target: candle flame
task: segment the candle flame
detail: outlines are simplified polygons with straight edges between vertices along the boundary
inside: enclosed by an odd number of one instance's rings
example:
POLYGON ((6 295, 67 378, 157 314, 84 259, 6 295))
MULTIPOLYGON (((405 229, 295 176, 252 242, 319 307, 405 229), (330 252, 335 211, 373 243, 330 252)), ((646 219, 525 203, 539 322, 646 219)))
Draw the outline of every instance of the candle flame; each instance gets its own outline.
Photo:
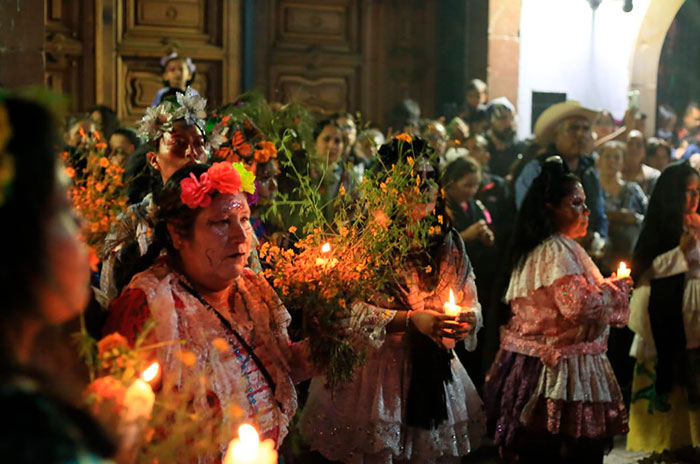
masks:
POLYGON ((330 244, 327 242, 321 247, 321 251, 324 253, 326 253, 330 252, 331 248, 330 244))
POLYGON ((627 266, 625 262, 623 261, 621 262, 620 262, 618 270, 621 271, 627 270, 627 266))
POLYGON ((146 369, 145 369, 141 375, 141 379, 147 382, 151 381, 155 378, 158 373, 160 367, 158 362, 154 362, 146 369))
POLYGON ((239 447, 237 451, 241 453, 243 458, 243 454, 248 455, 252 458, 256 454, 259 447, 259 436, 256 430, 252 425, 247 424, 243 424, 238 428, 239 441, 240 439, 239 447))
POLYGON ((452 289, 450 289, 449 292, 449 302, 451 306, 456 306, 455 299, 452 289))

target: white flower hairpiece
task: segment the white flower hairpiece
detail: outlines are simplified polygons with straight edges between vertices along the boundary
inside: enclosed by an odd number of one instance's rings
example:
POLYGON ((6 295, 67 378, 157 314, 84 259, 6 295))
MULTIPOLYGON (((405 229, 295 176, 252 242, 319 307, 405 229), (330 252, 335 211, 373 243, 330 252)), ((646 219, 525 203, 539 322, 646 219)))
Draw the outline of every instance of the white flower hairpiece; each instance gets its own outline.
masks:
POLYGON ((138 135, 147 142, 155 140, 161 137, 164 133, 173 131, 173 122, 179 119, 185 119, 187 124, 197 126, 203 134, 205 130, 205 122, 203 118, 206 117, 206 100, 200 96, 189 87, 188 87, 185 94, 177 94, 177 104, 167 100, 155 107, 150 107, 146 109, 146 113, 139 123, 138 135))

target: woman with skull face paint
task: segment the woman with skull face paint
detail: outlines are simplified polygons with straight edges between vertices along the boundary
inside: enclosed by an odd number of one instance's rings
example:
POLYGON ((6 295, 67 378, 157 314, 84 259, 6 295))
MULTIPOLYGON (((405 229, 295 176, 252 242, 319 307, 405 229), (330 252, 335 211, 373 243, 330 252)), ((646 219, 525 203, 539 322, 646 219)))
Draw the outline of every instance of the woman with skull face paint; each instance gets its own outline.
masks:
POLYGON ((501 330, 500 350, 488 376, 484 396, 489 428, 506 462, 551 462, 602 463, 606 447, 611 447, 613 435, 627 432, 627 416, 618 384, 606 355, 609 326, 625 326, 629 315, 628 298, 631 283, 630 279, 605 278, 575 239, 586 234, 589 212, 585 202, 585 194, 578 178, 565 172, 562 159, 554 156, 548 159, 526 195, 516 220, 508 261, 511 278, 503 299, 511 307, 512 317, 501 330))
MULTIPOLYGON (((254 176, 239 163, 220 162, 212 165, 193 165, 182 168, 171 177, 158 197, 158 210, 154 241, 144 261, 157 257, 152 266, 135 276, 122 294, 111 306, 105 333, 117 331, 133 341, 147 318, 155 320, 154 342, 185 340, 184 345, 166 345, 158 350, 157 357, 163 369, 164 386, 182 387, 189 372, 208 372, 207 390, 195 392, 192 404, 195 412, 212 413, 233 428, 228 412, 235 408, 241 408, 245 420, 254 424, 264 438, 270 438, 279 446, 287 433, 287 427, 296 410, 295 382, 311 376, 306 342, 291 344, 286 331, 291 318, 269 283, 246 267, 253 232, 250 222, 249 198, 255 193, 254 176), (188 369, 184 368, 179 355, 184 348, 196 355, 195 365, 188 369)), ((199 462, 211 462, 211 456, 199 462)))
POLYGON ((136 183, 140 177, 151 179, 152 191, 118 217, 119 222, 113 228, 107 236, 100 256, 103 261, 100 279, 100 290, 96 295, 103 308, 107 308, 109 304, 134 274, 133 268, 141 257, 145 254, 151 242, 151 232, 155 224, 155 206, 153 197, 175 172, 183 167, 207 161, 208 155, 205 147, 203 115, 206 101, 188 90, 187 94, 178 96, 177 102, 166 101, 154 108, 148 108, 139 125, 139 134, 147 143, 148 151, 143 159, 141 171, 134 175, 136 183))

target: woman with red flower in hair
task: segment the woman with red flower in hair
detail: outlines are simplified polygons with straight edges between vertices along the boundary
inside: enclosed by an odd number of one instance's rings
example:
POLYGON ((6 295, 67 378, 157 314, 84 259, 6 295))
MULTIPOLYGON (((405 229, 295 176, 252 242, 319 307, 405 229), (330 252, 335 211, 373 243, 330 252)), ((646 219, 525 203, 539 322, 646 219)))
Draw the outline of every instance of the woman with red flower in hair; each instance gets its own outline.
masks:
MULTIPOLYGON (((157 199, 158 213, 154 241, 144 259, 153 262, 145 271, 138 273, 111 306, 105 333, 116 331, 133 340, 148 318, 156 322, 151 336, 156 343, 183 339, 183 344, 166 344, 157 350, 157 358, 163 368, 163 388, 182 388, 191 372, 207 372, 206 386, 195 392, 191 402, 194 412, 210 418, 213 407, 225 430, 234 430, 235 420, 253 423, 263 438, 270 438, 279 446, 286 434, 288 425, 296 410, 295 382, 311 376, 305 342, 291 344, 286 330, 291 318, 274 291, 264 279, 246 267, 252 236, 249 201, 255 192, 254 175, 240 163, 221 162, 210 165, 191 165, 178 170, 168 181, 157 199), (180 361, 187 352, 194 354, 195 366, 186 366, 180 361), (242 417, 230 418, 230 411, 242 411, 242 417)), ((215 461, 218 456, 205 456, 199 462, 215 461)))

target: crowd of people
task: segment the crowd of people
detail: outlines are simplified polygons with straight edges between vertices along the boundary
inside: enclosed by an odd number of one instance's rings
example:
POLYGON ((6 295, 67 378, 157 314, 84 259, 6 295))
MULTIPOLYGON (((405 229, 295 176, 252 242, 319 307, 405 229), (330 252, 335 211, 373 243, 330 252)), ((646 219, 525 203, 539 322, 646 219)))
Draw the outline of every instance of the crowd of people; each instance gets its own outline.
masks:
MULTIPOLYGON (((180 362, 183 350, 194 353, 194 366, 209 373, 208 386, 191 396, 191 407, 227 424, 232 407, 276 445, 284 462, 402 463, 459 462, 490 438, 503 462, 602 462, 616 435, 628 434, 627 447, 695 462, 700 441, 700 368, 696 356, 700 343, 700 215, 700 107, 691 101, 677 126, 673 109, 660 106, 657 134, 646 134, 643 114, 631 107, 619 122, 609 112, 591 109, 571 100, 552 105, 538 117, 530 140, 517 139, 517 110, 504 96, 488 101, 487 84, 477 79, 468 83, 464 107, 452 120, 424 118, 417 103, 406 99, 394 108, 383 131, 347 112, 315 116, 296 104, 270 104, 253 95, 214 109, 191 87, 197 70, 190 60, 173 53, 162 60, 164 86, 135 128, 121 125, 114 111, 101 105, 65 119, 62 142, 50 111, 27 97, 0 95, 0 211, 4 224, 0 263, 6 298, 0 321, 4 334, 0 362, 0 401, 9 414, 22 419, 5 431, 0 455, 14 457, 13 462, 79 462, 120 456, 117 442, 64 394, 36 361, 42 332, 72 319, 87 307, 87 324, 96 338, 118 332, 133 343, 151 320, 156 324, 146 337, 160 348, 152 355, 162 364, 162 388, 179 388, 189 371, 180 362), (338 308, 336 327, 365 335, 370 352, 351 380, 329 391, 324 373, 311 363, 309 343, 297 308, 286 307, 285 297, 266 278, 260 247, 294 248, 295 230, 304 228, 309 212, 295 208, 303 184, 317 185, 316 206, 331 225, 338 212, 336 198, 347 193, 359 201, 358 186, 379 169, 390 177, 394 165, 410 159, 420 174, 412 221, 430 221, 440 232, 395 261, 402 277, 369 300, 338 308), (86 181, 92 174, 85 153, 101 142, 106 164, 121 169, 126 194, 121 213, 110 219, 89 260, 76 208, 65 194, 71 182, 86 181), (459 306, 473 309, 464 317, 445 313, 448 289, 456 291, 459 306), (622 260, 632 269, 631 277, 616 274, 622 260), (285 161, 277 152, 292 146, 285 161)), ((216 452, 198 457, 200 462, 219 462, 227 441, 216 452)), ((407 223, 396 216, 385 221, 410 233, 407 223)))

